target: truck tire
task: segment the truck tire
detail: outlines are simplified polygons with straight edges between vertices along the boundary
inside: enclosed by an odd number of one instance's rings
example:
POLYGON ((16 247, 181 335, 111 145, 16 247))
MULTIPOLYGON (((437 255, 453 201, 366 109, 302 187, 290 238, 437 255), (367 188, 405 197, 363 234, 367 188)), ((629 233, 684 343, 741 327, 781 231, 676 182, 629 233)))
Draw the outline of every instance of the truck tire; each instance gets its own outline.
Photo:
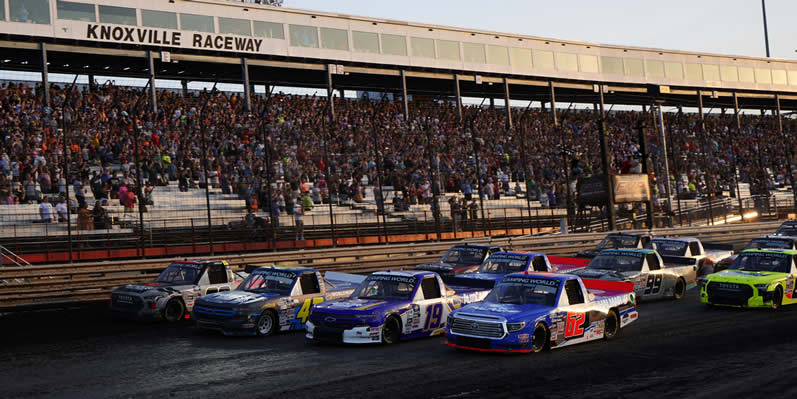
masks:
POLYGON ((167 322, 172 323, 176 322, 184 318, 185 312, 185 306, 181 300, 177 299, 172 299, 167 302, 164 308, 163 313, 163 317, 167 322))
POLYGON ((677 280, 673 289, 673 299, 675 300, 679 300, 683 299, 686 293, 686 284, 684 280, 684 279, 679 277, 677 280))
POLYGON ((620 327, 620 319, 618 313, 616 309, 610 309, 606 317, 604 324, 604 339, 611 340, 615 338, 620 335, 621 328, 620 327))
POLYGON ((266 310, 259 316, 255 325, 255 331, 256 335, 261 336, 268 336, 273 334, 276 330, 277 325, 276 316, 274 312, 270 310, 266 310))
POLYGON ((781 286, 778 286, 773 293, 772 305, 772 309, 776 310, 780 310, 782 308, 783 290, 781 286))
POLYGON ((547 326, 544 323, 540 322, 535 326, 531 340, 531 347, 532 353, 539 353, 544 351, 550 348, 549 333, 547 326))
POLYGON ((399 318, 394 315, 387 318, 382 328, 382 344, 392 344, 396 343, 400 340, 401 334, 401 322, 399 318))

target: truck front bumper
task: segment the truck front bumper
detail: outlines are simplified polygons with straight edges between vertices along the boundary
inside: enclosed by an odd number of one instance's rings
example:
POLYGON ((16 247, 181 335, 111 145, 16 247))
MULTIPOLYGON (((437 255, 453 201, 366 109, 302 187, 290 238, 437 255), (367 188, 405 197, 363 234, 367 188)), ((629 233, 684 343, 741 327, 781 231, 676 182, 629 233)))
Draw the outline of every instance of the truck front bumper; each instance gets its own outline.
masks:
POLYGON ((360 326, 349 328, 339 328, 332 326, 328 326, 316 325, 312 322, 308 320, 305 325, 307 339, 321 342, 355 344, 366 344, 381 343, 381 326, 375 327, 360 326))

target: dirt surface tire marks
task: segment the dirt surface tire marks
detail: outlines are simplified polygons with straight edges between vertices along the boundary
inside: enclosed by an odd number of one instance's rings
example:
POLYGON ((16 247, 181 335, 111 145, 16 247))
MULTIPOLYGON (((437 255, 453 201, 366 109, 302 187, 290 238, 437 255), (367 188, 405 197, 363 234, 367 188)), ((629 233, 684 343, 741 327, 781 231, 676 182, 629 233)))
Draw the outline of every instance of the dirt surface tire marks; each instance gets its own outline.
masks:
POLYGON ((383 346, 361 347, 307 344, 301 332, 287 333, 265 338, 232 338, 197 331, 189 322, 174 325, 112 321, 103 307, 93 307, 13 314, 0 317, 2 347, 0 354, 0 397, 72 397, 89 398, 122 397, 215 398, 233 393, 266 398, 367 397, 379 392, 382 397, 480 398, 529 397, 561 398, 746 397, 768 395, 783 397, 797 392, 793 377, 797 371, 797 363, 790 362, 796 350, 797 309, 785 308, 782 312, 709 308, 699 303, 694 288, 683 301, 663 301, 640 304, 640 320, 626 328, 617 340, 593 342, 535 355, 508 355, 462 352, 446 347, 440 337, 383 346))

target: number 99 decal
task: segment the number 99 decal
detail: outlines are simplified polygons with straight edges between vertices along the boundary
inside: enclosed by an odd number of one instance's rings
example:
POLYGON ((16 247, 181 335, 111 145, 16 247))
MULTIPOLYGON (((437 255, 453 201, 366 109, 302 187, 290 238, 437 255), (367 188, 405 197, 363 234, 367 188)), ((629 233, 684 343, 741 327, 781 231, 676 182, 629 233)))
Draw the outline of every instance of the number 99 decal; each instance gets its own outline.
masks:
POLYGON ((658 293, 660 291, 662 282, 662 275, 660 274, 653 275, 652 273, 647 276, 647 281, 644 293, 645 295, 658 293))

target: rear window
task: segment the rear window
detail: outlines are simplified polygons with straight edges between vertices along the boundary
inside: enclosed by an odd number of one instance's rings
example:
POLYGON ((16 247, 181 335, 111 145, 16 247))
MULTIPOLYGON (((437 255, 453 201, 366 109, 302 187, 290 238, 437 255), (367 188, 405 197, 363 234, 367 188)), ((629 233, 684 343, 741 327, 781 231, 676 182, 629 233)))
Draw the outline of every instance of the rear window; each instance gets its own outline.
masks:
POLYGON ((464 266, 469 266, 478 265, 483 261, 486 250, 485 248, 471 247, 453 247, 447 252, 441 260, 446 263, 464 266))
POLYGON ((484 273, 505 274, 521 272, 525 271, 529 260, 528 256, 521 255, 499 254, 490 256, 479 268, 477 272, 484 273))
POLYGON ((747 249, 792 249, 793 245, 793 241, 786 239, 778 239, 769 238, 765 239, 754 239, 744 248, 747 249))
POLYGON ((670 240, 655 239, 651 241, 650 246, 651 248, 656 250, 659 254, 667 256, 681 256, 685 255, 687 247, 687 242, 670 240))
POLYGON ((597 249, 629 248, 636 248, 638 240, 636 236, 609 235, 600 242, 597 249))
POLYGON ((619 252, 617 253, 601 253, 592 260, 587 267, 589 269, 600 269, 620 271, 641 271, 644 258, 642 253, 619 252))

